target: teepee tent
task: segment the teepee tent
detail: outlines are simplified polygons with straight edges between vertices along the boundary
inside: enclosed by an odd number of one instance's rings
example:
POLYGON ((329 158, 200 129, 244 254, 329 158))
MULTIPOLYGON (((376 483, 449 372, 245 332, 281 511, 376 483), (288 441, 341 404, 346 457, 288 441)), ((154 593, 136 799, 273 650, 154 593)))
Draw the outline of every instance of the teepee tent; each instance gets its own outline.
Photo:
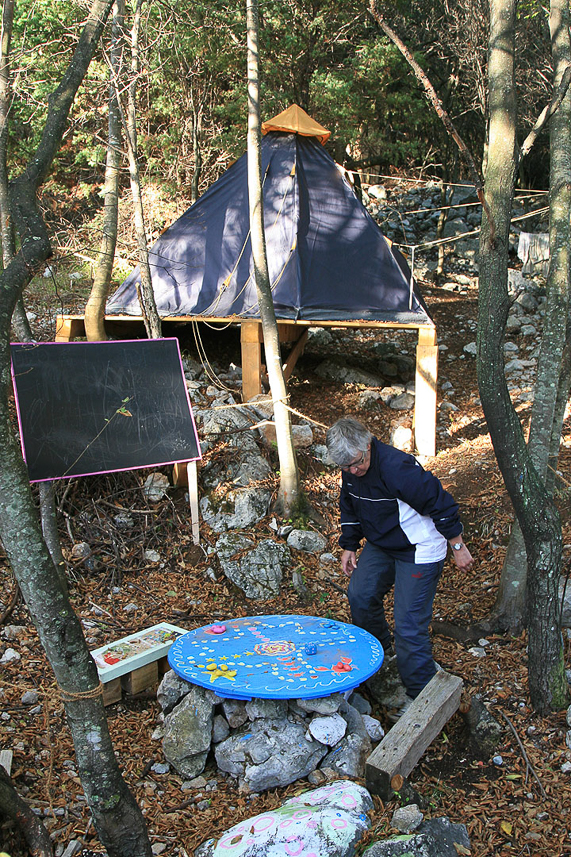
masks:
MULTIPOLYGON (((355 194, 349 182, 323 146, 331 133, 294 105, 263 125, 262 162, 265 228, 270 278, 277 319, 315 321, 355 320, 431 325, 431 319, 401 254, 388 241, 355 194)), ((161 235, 150 250, 149 260, 156 303, 161 317, 201 317, 255 319, 259 316, 250 244, 246 154, 239 159, 205 192, 203 196, 161 235)), ((137 267, 109 300, 106 315, 141 315, 136 286, 141 278, 137 267)))

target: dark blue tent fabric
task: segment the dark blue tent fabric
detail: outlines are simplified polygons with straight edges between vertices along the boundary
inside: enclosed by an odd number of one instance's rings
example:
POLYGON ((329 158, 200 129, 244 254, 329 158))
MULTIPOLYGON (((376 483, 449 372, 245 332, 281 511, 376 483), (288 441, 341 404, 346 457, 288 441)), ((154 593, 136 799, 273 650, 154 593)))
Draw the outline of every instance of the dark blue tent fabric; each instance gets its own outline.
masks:
MULTIPOLYGON (((401 254, 389 244, 323 146, 313 138, 270 131, 262 140, 262 168, 264 187, 264 213, 269 271, 277 319, 316 320, 377 320, 404 323, 430 323, 428 312, 401 254)), ((190 208, 158 238, 150 252, 151 279, 160 316, 259 317, 250 246, 246 155, 243 156, 190 208)), ((136 289, 140 276, 137 267, 108 301, 107 314, 141 315, 136 289)))

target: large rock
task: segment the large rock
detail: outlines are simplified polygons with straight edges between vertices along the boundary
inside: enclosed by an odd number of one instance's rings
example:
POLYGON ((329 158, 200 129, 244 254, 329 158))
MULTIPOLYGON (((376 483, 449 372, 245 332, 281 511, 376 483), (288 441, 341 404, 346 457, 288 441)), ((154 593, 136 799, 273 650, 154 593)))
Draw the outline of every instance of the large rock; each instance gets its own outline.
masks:
MULTIPOLYGON (((314 439, 312 430, 310 426, 305 424, 291 426, 292 434, 292 439, 294 448, 299 448, 303 449, 311 446, 314 439)), ((267 444, 271 446, 277 442, 276 424, 272 422, 268 422, 260 427, 260 431, 267 444)))
POLYGON ((413 834, 399 836, 375 843, 363 852, 363 857, 421 857, 456 857, 460 854, 470 854, 470 842, 465 825, 451 823, 447 817, 436 819, 432 819, 422 823, 413 834))
POLYGON ((347 730, 344 736, 322 762, 321 768, 331 768, 343 776, 359 778, 364 776, 366 761, 372 751, 372 743, 361 714, 344 700, 338 712, 347 723, 347 730))
POLYGON ((257 792, 286 785, 306 776, 317 767, 320 760, 326 753, 326 747, 316 741, 306 739, 306 728, 301 724, 282 719, 257 719, 243 726, 215 748, 216 761, 220 769, 239 778, 252 791, 257 792))
POLYGON ((327 546, 327 539, 319 533, 311 530, 306 530, 294 529, 288 534, 287 541, 288 546, 294 549, 310 553, 322 553, 327 546))
POLYGON ((229 699, 224 699, 222 702, 222 707, 225 717, 231 728, 237 728, 243 725, 248 720, 248 716, 245 705, 246 705, 245 701, 229 699))
POLYGON ((198 686, 193 685, 190 691, 174 709, 165 718, 164 727, 163 750, 166 759, 183 777, 190 779, 201 773, 204 769, 211 743, 215 702, 218 698, 215 694, 198 686))
POLYGON ((234 529, 247 529, 267 515, 270 507, 271 491, 254 487, 246 487, 228 491, 223 497, 214 492, 203 497, 199 504, 201 513, 204 520, 215 532, 223 532, 234 529))
POLYGON ((379 387, 383 386, 383 380, 381 376, 349 365, 340 361, 330 360, 322 361, 315 370, 317 375, 324 378, 344 383, 349 383, 360 384, 371 387, 379 387))
POLYGON ((344 698, 341 693, 334 693, 328 696, 309 699, 302 698, 295 700, 295 705, 304 712, 311 713, 316 713, 322 715, 330 715, 337 712, 342 703, 344 698))
POLYGON ((503 730, 501 725, 488 710, 481 696, 474 696, 471 700, 470 708, 462 715, 468 729, 468 740, 473 752, 481 758, 488 759, 493 755, 501 739, 503 730))
POLYGON ((173 670, 169 670, 163 677, 159 685, 157 693, 157 699, 165 715, 170 713, 177 704, 190 690, 192 686, 189 682, 179 677, 173 670))
POLYGON ((282 567, 290 561, 290 552, 286 546, 268 539, 260 541, 257 546, 247 538, 238 534, 228 534, 221 537, 216 544, 216 549, 222 569, 227 578, 242 590, 247 598, 258 599, 269 599, 278 595, 283 574, 282 567))
POLYGON ((271 466, 261 453, 251 429, 252 419, 250 415, 235 408, 200 410, 195 417, 201 428, 202 434, 207 440, 218 441, 223 436, 225 443, 222 453, 213 456, 201 468, 202 487, 206 492, 199 503, 204 520, 218 533, 231 529, 243 529, 250 526, 268 513, 271 496, 269 491, 255 487, 251 484, 265 479, 271 474, 271 466))
POLYGON ((218 841, 210 840, 195 850, 195 857, 222 857, 231 853, 233 857, 285 857, 291 855, 322 857, 352 857, 355 853, 355 847, 370 826, 367 814, 374 807, 370 795, 363 787, 349 781, 340 780, 334 783, 289 799, 280 807, 243 821, 227 830, 218 841))

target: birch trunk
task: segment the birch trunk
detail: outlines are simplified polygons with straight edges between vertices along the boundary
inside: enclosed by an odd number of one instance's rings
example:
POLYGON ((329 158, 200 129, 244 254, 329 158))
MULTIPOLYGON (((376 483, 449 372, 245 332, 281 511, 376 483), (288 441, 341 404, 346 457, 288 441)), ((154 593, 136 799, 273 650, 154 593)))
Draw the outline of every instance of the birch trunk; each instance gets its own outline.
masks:
POLYGON ((114 4, 110 55, 111 73, 111 81, 109 89, 108 138, 105 173, 104 200, 103 235, 94 271, 94 281, 85 310, 85 327, 87 339, 91 341, 101 341, 107 339, 104 322, 106 301, 109 293, 117 239, 118 217, 119 183, 121 159, 121 119, 115 86, 113 80, 120 80, 123 50, 125 46, 124 35, 124 21, 125 7, 124 0, 117 0, 114 4))
POLYGON ((299 500, 299 478, 292 436, 290 412, 287 407, 287 392, 282 367, 278 332, 268 270, 263 215, 259 86, 258 23, 258 0, 247 0, 248 68, 248 182, 252 251, 256 287, 263 331, 267 367, 274 408, 277 444, 280 466, 279 504, 284 515, 288 516, 299 500))

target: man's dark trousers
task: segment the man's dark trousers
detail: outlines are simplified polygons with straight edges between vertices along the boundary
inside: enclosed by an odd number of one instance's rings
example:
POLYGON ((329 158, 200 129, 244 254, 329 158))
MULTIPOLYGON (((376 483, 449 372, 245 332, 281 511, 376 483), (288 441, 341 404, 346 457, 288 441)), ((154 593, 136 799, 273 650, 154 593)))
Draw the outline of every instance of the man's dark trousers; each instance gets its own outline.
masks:
POLYGON ((348 594, 353 624, 363 628, 378 638, 386 650, 392 643, 390 630, 386 621, 383 601, 386 595, 394 585, 394 637, 398 669, 408 695, 415 698, 435 674, 436 668, 432 656, 432 649, 428 630, 438 581, 444 565, 444 560, 425 564, 416 564, 393 558, 375 545, 366 542, 350 580, 348 594))

